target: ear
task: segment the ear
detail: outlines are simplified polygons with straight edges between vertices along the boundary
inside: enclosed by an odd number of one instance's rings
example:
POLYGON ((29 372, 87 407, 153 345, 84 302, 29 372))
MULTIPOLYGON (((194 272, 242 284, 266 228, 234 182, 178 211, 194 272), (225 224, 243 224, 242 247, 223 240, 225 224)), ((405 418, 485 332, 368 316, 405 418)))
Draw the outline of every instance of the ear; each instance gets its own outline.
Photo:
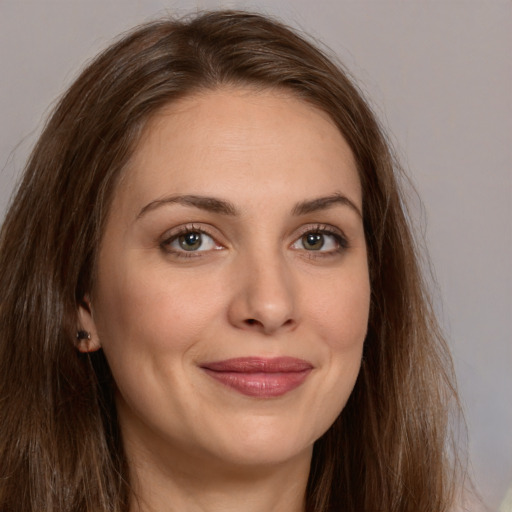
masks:
POLYGON ((86 294, 78 309, 78 321, 76 346, 79 351, 83 353, 92 352, 96 351, 101 348, 101 345, 98 334, 92 311, 91 302, 88 294, 86 294))

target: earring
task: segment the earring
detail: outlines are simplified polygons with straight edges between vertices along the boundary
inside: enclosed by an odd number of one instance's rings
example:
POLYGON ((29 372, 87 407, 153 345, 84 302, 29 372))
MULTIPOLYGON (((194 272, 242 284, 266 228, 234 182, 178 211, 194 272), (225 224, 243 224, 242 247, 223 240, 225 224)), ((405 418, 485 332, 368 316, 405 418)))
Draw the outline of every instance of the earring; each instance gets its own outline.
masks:
POLYGON ((88 332, 84 330, 78 330, 76 334, 77 341, 78 340, 90 340, 91 338, 91 334, 88 332))

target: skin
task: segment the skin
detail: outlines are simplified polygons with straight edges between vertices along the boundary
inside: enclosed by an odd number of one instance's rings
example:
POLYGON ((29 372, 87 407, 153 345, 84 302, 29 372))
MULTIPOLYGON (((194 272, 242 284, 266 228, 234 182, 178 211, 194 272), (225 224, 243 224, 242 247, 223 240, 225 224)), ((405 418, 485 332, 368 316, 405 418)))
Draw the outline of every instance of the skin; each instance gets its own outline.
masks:
POLYGON ((164 108, 150 121, 116 192, 99 253, 97 282, 80 314, 81 325, 92 334, 78 346, 83 352, 103 348, 116 382, 119 419, 132 474, 135 496, 131 511, 240 511, 293 511, 302 510, 313 444, 329 427, 346 404, 359 370, 368 317, 370 290, 362 217, 362 192, 352 152, 328 115, 284 91, 257 91, 250 89, 222 89, 189 96, 164 108), (314 368, 300 386, 279 397, 264 398, 247 396, 213 379, 200 367, 207 362, 248 356, 267 357, 288 356, 308 361, 314 368), (179 195, 207 196, 229 203, 230 212, 176 200, 179 195), (203 237, 199 250, 183 250, 183 228, 203 237), (306 232, 317 236, 318 245, 307 245, 306 232), (325 197, 331 198, 302 208, 297 206, 325 197))

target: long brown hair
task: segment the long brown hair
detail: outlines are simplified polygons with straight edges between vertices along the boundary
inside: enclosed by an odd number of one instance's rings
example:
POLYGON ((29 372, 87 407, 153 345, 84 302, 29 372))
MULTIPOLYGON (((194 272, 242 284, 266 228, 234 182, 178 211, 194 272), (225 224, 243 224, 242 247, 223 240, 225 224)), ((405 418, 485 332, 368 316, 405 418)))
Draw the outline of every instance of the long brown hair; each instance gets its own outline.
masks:
POLYGON ((372 295, 369 326, 360 375, 347 405, 331 429, 315 444, 306 502, 307 512, 345 511, 443 512, 452 500, 455 465, 448 455, 450 407, 457 406, 450 356, 435 319, 421 274, 401 187, 402 175, 378 122, 346 71, 289 28, 260 15, 233 11, 213 11, 182 20, 163 19, 137 28, 102 53, 85 69, 59 102, 31 155, 23 179, 9 209, 0 236, 0 507, 1 511, 127 511, 129 506, 129 473, 117 424, 110 371, 101 351, 87 356, 76 351, 77 308, 94 280, 95 259, 116 184, 149 117, 166 104, 198 90, 237 85, 286 89, 330 114, 356 157, 363 193, 364 224, 368 248, 372 295))

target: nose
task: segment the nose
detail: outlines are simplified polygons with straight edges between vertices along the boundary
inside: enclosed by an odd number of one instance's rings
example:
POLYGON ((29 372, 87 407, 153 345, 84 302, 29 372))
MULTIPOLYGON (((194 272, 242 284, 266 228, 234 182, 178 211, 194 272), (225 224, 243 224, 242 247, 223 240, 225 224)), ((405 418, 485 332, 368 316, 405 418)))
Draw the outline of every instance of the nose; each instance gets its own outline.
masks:
POLYGON ((297 300, 296 288, 292 274, 284 261, 277 257, 269 257, 269 255, 260 254, 245 261, 241 261, 235 277, 234 293, 228 311, 229 321, 236 327, 244 330, 257 332, 268 335, 283 331, 293 330, 298 323, 297 300))

